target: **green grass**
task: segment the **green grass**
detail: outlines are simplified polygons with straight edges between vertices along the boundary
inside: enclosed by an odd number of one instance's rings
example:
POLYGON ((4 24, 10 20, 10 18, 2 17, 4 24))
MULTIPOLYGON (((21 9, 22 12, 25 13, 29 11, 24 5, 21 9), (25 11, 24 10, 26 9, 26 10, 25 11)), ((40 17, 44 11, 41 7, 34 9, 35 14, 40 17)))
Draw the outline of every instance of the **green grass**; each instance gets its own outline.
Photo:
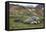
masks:
MULTIPOLYGON (((9 22, 9 28, 12 29, 19 29, 30 28, 38 28, 43 27, 43 22, 39 24, 30 24, 18 23, 20 22, 17 23, 13 20, 15 20, 15 17, 13 18, 10 17, 9 22)), ((28 15, 27 17, 25 16, 23 17, 19 17, 24 20, 25 19, 29 17, 28 15)))

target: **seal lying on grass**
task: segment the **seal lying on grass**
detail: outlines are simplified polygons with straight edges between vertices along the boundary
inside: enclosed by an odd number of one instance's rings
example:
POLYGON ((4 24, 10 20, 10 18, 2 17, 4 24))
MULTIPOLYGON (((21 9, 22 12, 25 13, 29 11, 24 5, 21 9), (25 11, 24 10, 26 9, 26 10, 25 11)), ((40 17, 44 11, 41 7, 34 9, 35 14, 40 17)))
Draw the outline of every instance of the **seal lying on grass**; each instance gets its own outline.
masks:
POLYGON ((26 23, 35 24, 40 23, 39 18, 40 17, 34 16, 28 18, 23 22, 26 23))

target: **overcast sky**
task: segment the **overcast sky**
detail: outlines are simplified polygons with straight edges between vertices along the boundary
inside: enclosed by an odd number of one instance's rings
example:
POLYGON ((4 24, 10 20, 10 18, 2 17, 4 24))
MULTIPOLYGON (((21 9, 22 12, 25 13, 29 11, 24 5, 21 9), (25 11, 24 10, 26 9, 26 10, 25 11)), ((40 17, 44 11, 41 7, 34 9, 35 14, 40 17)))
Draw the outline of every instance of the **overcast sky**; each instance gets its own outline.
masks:
POLYGON ((19 3, 9 3, 12 4, 18 5, 27 6, 31 6, 35 7, 39 4, 31 4, 19 3))

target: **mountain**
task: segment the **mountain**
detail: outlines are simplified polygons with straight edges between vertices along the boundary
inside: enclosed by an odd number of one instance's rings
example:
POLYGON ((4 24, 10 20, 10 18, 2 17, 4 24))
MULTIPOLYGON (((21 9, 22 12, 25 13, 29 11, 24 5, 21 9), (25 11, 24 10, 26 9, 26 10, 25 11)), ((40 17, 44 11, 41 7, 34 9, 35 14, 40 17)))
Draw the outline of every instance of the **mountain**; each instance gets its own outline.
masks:
POLYGON ((12 4, 11 3, 9 7, 10 9, 10 14, 24 14, 29 13, 28 8, 23 6, 16 5, 12 4))
POLYGON ((13 14, 11 15, 22 14, 26 14, 31 15, 42 16, 43 14, 42 5, 38 5, 38 6, 34 8, 33 6, 24 6, 11 4, 9 5, 10 11, 10 15, 13 14))
POLYGON ((36 12, 37 14, 43 16, 44 14, 44 5, 40 4, 36 7, 35 6, 36 12))

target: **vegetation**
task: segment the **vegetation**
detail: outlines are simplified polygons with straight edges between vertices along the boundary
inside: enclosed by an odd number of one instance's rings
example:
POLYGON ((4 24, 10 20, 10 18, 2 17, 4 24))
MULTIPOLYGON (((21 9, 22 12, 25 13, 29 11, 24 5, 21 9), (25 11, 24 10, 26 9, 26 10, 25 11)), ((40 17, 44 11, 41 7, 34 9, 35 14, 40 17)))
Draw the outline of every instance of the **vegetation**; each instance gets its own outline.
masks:
MULTIPOLYGON (((41 9, 40 12, 39 11, 38 9, 35 8, 23 7, 23 6, 20 7, 20 6, 15 6, 15 5, 12 5, 12 7, 10 8, 10 15, 9 15, 9 27, 10 29, 24 29, 24 28, 40 28, 45 26, 43 26, 44 25, 43 22, 44 22, 44 17, 42 16, 42 14, 43 13, 41 9), (24 21, 30 17, 35 15, 35 16, 38 16, 40 19, 39 21, 41 22, 39 24, 25 24, 25 23, 23 23, 24 21), (33 11, 32 9, 35 9, 35 11, 33 11), (36 13, 38 11, 38 13, 36 13), (40 15, 39 14, 40 13, 40 15), (37 10, 37 11, 36 11, 37 10), (41 12, 42 12, 42 13, 41 12)), ((11 6, 11 5, 10 5, 11 6)))

